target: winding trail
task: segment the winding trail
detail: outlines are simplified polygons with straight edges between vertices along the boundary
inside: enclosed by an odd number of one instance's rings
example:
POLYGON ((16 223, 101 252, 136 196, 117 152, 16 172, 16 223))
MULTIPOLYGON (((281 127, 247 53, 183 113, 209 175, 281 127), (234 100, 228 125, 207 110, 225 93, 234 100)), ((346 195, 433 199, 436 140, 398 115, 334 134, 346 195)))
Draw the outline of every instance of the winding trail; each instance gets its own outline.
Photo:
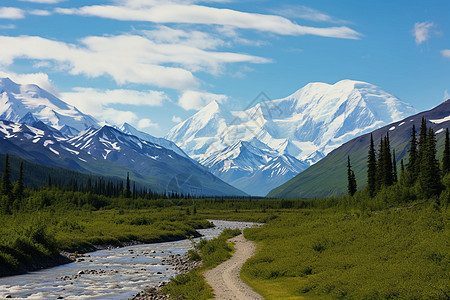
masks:
POLYGON ((243 263, 255 253, 256 246, 253 242, 246 240, 242 234, 228 240, 235 244, 235 251, 232 257, 228 260, 219 265, 213 269, 209 270, 204 273, 204 277, 208 283, 214 290, 215 299, 224 300, 232 300, 236 299, 241 300, 252 299, 265 299, 255 292, 240 279, 240 273, 243 263))

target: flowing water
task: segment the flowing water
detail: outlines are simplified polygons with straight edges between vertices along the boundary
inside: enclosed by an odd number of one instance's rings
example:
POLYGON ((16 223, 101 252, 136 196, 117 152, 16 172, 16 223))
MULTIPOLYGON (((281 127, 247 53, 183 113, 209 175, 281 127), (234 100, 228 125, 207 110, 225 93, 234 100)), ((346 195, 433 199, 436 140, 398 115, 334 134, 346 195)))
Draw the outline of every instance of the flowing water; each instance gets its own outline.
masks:
MULTIPOLYGON (((15 276, 0 278, 0 298, 4 298, 9 295, 14 298, 41 299, 128 299, 145 288, 154 287, 161 282, 178 275, 172 266, 160 264, 162 260, 174 254, 184 255, 192 246, 192 242, 187 240, 180 241, 138 245, 108 250, 102 250, 90 253, 90 257, 84 257, 84 261, 72 263, 52 268, 15 276)), ((225 228, 242 228, 255 226, 256 224, 243 222, 221 221, 213 220, 214 228, 197 230, 204 236, 202 238, 211 239, 218 236, 225 228)))

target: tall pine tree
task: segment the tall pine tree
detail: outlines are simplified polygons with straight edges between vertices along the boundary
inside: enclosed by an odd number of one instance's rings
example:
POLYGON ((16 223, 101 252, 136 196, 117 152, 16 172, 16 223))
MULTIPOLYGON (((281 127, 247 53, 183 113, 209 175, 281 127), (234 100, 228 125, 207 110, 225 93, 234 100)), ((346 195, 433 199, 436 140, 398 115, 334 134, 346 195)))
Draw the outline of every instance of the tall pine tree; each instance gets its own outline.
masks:
POLYGON ((127 172, 126 187, 125 194, 125 198, 131 198, 131 189, 130 185, 129 172, 127 172))
POLYGON ((434 196, 438 196, 442 189, 440 174, 439 162, 436 158, 436 140, 434 132, 432 128, 430 127, 427 134, 427 138, 423 147, 423 159, 421 160, 420 169, 418 180, 421 190, 424 196, 428 198, 434 196))
POLYGON ((367 177, 368 189, 370 197, 372 197, 375 195, 376 189, 376 153, 374 145, 373 138, 372 134, 371 133, 370 141, 370 145, 368 154, 367 171, 367 177))
POLYGON ((357 189, 357 187, 355 175, 352 169, 351 168, 350 157, 348 156, 347 174, 348 176, 348 193, 351 197, 352 196, 356 193, 357 189))
POLYGON ((408 186, 413 186, 416 181, 418 173, 417 163, 418 159, 417 148, 417 142, 415 126, 413 124, 412 129, 410 141, 410 146, 408 150, 409 156, 409 161, 406 168, 405 179, 405 184, 408 186))
POLYGON ((445 175, 449 173, 450 171, 450 149, 449 132, 448 128, 446 128, 445 137, 444 149, 442 163, 442 167, 443 175, 445 175))
POLYGON ((427 142, 428 144, 427 133, 427 128, 426 121, 424 117, 422 117, 421 125, 419 134, 418 151, 418 155, 416 163, 416 174, 420 173, 420 169, 422 165, 422 160, 424 160, 424 156, 427 148, 428 147, 427 142))
POLYGON ((23 162, 21 162, 19 170, 19 176, 15 184, 13 193, 15 198, 19 201, 22 200, 24 194, 24 190, 23 171, 23 162))
POLYGON ((395 149, 394 148, 393 153, 392 165, 393 171, 393 182, 396 183, 398 182, 397 170, 396 161, 395 149))
POLYGON ((0 186, 0 195, 9 196, 11 196, 12 191, 12 187, 10 179, 10 171, 9 160, 9 156, 10 155, 6 154, 5 159, 4 169, 2 175, 0 186))

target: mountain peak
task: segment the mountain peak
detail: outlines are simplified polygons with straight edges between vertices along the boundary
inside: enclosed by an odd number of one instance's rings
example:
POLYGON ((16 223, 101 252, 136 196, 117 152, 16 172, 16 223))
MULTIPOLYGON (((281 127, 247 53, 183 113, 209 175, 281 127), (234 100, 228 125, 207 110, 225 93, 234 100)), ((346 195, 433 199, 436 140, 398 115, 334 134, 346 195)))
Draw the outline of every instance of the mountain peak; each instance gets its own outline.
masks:
POLYGON ((2 93, 2 101, 0 104, 0 118, 14 122, 19 122, 23 119, 31 123, 34 119, 42 121, 47 125, 57 129, 61 129, 66 125, 74 129, 77 133, 85 129, 90 126, 98 126, 96 120, 91 116, 83 114, 76 108, 70 105, 48 92, 33 84, 22 85, 14 82, 8 78, 0 78, 0 90, 2 93))

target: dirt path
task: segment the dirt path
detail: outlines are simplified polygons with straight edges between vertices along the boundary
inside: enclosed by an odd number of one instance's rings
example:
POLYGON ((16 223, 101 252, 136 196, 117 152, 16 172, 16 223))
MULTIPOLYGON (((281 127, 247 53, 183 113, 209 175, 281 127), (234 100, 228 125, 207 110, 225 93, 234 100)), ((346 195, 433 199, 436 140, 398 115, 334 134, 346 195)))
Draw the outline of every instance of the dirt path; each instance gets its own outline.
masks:
POLYGON ((254 254, 256 247, 254 243, 245 239, 242 234, 229 240, 235 244, 235 252, 231 258, 213 269, 209 270, 204 273, 205 278, 208 283, 214 290, 215 299, 224 300, 239 299, 237 300, 254 299, 264 299, 260 295, 255 292, 240 279, 240 274, 241 268, 245 261, 254 254))

